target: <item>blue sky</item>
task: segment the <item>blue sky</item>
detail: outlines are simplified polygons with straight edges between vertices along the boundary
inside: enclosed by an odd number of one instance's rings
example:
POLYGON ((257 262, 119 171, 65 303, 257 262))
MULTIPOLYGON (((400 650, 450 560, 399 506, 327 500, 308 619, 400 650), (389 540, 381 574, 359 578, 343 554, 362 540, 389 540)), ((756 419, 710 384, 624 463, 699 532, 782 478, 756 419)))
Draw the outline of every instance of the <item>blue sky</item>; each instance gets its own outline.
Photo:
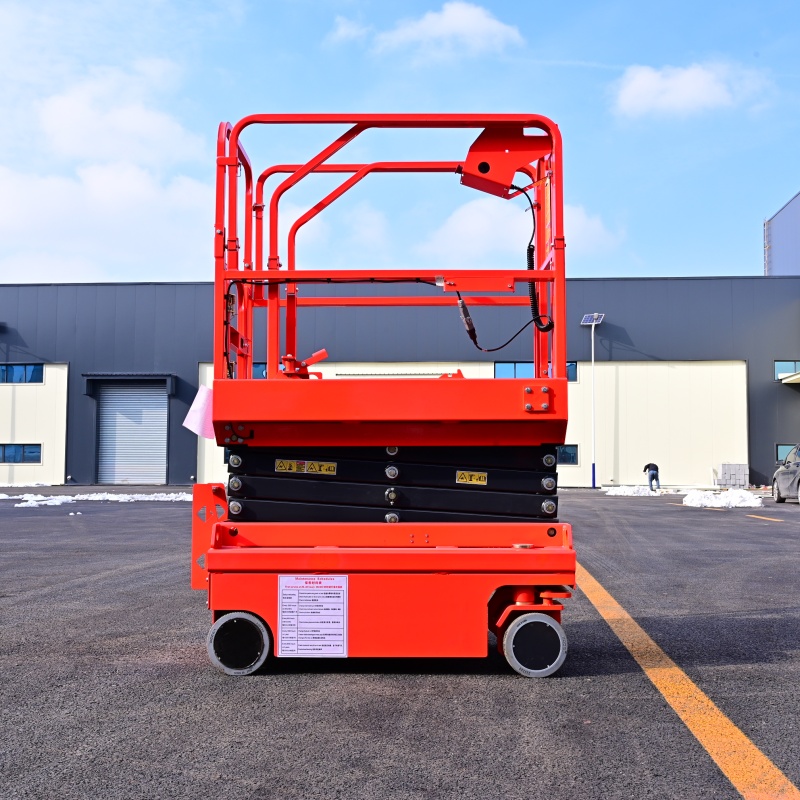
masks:
MULTIPOLYGON (((638 2, 573 3, 358 0, 141 0, 137 2, 42 0, 34 4, 0 1, 0 238, 0 282, 208 280, 212 274, 214 144, 218 122, 260 112, 511 112, 543 114, 557 122, 564 138, 567 261, 569 277, 727 275, 755 275, 763 273, 763 222, 800 190, 800 3, 779 0, 645 4, 638 2)), ((529 223, 522 201, 507 202, 462 188, 453 176, 375 176, 305 228, 298 241, 299 266, 406 267, 428 265, 523 266, 529 223)), ((353 160, 388 158, 462 159, 475 133, 444 132, 407 134, 372 132, 346 154, 353 160)), ((307 129, 248 130, 244 142, 258 166, 306 159, 339 133, 335 128, 307 129)), ((333 185, 322 176, 286 197, 285 217, 299 214, 333 185)))

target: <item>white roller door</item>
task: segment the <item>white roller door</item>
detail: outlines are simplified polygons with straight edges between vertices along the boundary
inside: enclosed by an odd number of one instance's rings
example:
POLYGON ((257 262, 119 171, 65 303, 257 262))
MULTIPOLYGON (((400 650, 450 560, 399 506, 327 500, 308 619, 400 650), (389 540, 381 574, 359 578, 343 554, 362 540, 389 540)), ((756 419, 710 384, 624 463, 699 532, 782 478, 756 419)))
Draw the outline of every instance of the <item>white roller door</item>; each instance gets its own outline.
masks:
POLYGON ((167 479, 168 397, 163 383, 152 384, 100 384, 97 391, 97 447, 98 483, 115 484, 165 484, 167 479))

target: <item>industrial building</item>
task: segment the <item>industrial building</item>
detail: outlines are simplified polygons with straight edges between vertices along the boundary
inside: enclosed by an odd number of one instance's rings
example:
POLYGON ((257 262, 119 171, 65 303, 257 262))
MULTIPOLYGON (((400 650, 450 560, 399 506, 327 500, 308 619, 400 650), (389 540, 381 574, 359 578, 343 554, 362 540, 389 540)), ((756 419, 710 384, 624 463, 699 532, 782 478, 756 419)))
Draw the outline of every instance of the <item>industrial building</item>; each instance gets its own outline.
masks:
POLYGON ((764 273, 769 276, 792 275, 800 275, 800 193, 798 193, 771 217, 764 222, 764 273))
MULTIPOLYGON (((558 468, 561 487, 590 486, 593 448, 599 485, 644 483, 643 464, 657 462, 665 485, 711 485, 722 481, 723 465, 740 465, 752 484, 769 484, 777 460, 800 440, 800 276, 578 279, 568 280, 569 428, 558 468), (591 364, 591 329, 579 325, 584 314, 596 312, 606 315, 595 331, 595 362, 591 364)), ((0 285, 0 484, 188 484, 222 478, 225 469, 222 449, 184 429, 182 423, 200 384, 211 382, 213 285, 209 283, 0 285)), ((524 334, 498 353, 488 354, 473 348, 454 307, 352 308, 345 314, 331 306, 301 306, 300 357, 325 347, 330 358, 316 367, 326 380, 388 375, 430 379, 460 369, 465 377, 525 377, 530 369, 530 337, 524 334)), ((500 317, 490 305, 471 310, 483 347, 501 344, 530 317, 526 306, 500 317)), ((263 359, 266 333, 256 330, 255 360, 263 359)), ((370 289, 343 288, 348 294, 370 289)))

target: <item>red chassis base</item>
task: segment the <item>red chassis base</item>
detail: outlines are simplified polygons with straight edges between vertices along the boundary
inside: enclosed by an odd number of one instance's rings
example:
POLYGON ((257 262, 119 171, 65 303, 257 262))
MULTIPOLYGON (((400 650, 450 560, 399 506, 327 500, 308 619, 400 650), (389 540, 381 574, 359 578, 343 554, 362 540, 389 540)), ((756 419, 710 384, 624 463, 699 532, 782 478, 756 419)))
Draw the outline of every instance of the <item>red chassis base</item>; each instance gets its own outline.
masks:
POLYGON ((570 525, 559 523, 300 523, 230 522, 223 484, 194 487, 192 545, 192 588, 206 590, 214 624, 209 635, 209 656, 227 674, 248 674, 261 667, 268 656, 409 657, 479 657, 487 655, 487 628, 497 636, 499 646, 513 668, 525 676, 545 676, 557 671, 566 656, 566 640, 560 626, 562 606, 558 599, 569 597, 575 582, 576 561, 570 525))

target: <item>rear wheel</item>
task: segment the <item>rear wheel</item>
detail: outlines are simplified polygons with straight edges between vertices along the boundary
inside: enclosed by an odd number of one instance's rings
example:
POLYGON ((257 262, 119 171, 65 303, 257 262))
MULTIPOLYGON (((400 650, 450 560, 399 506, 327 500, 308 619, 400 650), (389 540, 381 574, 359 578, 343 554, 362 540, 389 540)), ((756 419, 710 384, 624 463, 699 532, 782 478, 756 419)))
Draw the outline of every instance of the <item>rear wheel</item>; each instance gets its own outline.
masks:
POLYGON ((237 676, 250 675, 262 666, 270 652, 270 635, 262 620, 248 612, 231 612, 220 617, 210 629, 207 640, 208 653, 212 663, 228 675, 237 676))
POLYGON ((786 498, 781 495, 778 486, 777 480, 773 480, 772 493, 773 498, 776 503, 784 503, 786 498))
POLYGON ((548 615, 540 613, 528 613, 516 617, 506 630, 503 639, 503 652, 510 666, 517 672, 526 677, 544 677, 554 674, 562 665, 567 655, 567 639, 561 625, 548 615))

